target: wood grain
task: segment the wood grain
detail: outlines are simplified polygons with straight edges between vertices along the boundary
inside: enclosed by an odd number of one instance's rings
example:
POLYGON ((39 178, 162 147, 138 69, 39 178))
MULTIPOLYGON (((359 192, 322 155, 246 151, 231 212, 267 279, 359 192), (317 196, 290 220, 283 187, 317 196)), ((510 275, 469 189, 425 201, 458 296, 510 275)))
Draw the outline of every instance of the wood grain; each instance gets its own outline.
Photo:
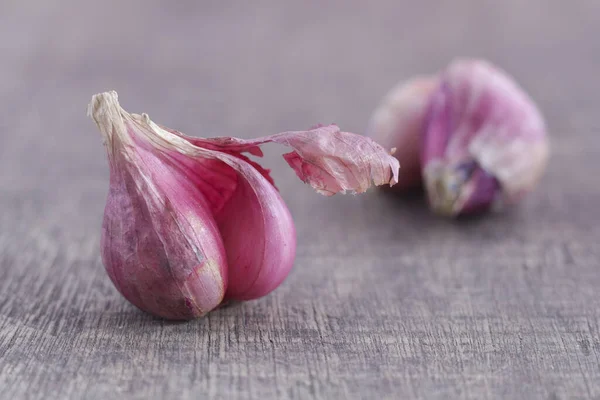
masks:
POLYGON ((206 1, 5 1, 0 4, 0 399, 202 398, 221 399, 600 399, 600 224, 600 145, 599 135, 600 2, 551 0, 455 1, 210 2, 206 1), (298 181, 272 146, 265 159, 298 225, 298 254, 294 272, 278 290, 263 299, 222 309, 199 321, 170 324, 139 312, 115 292, 98 257, 100 225, 107 188, 108 168, 98 132, 84 112, 92 93, 116 88, 125 107, 190 134, 252 137, 334 121, 348 131, 363 132, 370 113, 384 93, 400 79, 436 70, 458 55, 487 57, 515 75, 545 111, 552 134, 553 155, 540 189, 514 210, 485 218, 450 222, 431 216, 418 195, 396 198, 373 192, 363 196, 320 197, 298 181))

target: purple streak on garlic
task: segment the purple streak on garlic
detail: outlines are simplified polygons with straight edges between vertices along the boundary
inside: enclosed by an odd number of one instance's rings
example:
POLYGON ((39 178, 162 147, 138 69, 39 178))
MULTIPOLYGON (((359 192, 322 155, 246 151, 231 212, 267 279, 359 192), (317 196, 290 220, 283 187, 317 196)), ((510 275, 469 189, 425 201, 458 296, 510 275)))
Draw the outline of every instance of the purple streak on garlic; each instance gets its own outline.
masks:
POLYGON ((341 192, 364 192, 369 186, 397 183, 399 165, 396 159, 370 139, 340 131, 335 124, 306 131, 288 132, 252 140, 229 138, 200 139, 190 137, 152 122, 147 115, 129 114, 119 106, 116 91, 94 95, 88 111, 104 136, 110 167, 110 183, 103 224, 101 251, 104 264, 110 279, 125 298, 142 310, 167 319, 189 319, 203 315, 215 308, 225 299, 248 300, 266 295, 283 282, 293 265, 296 245, 295 229, 290 213, 274 185, 268 171, 242 153, 262 156, 260 145, 272 141, 292 147, 293 151, 283 156, 299 177, 322 194, 331 195, 341 192))
POLYGON ((457 60, 441 73, 439 85, 431 97, 423 131, 421 146, 421 160, 423 175, 430 204, 434 212, 451 216, 498 207, 516 202, 536 184, 546 166, 549 149, 543 117, 531 99, 506 73, 486 62, 478 60, 457 60))

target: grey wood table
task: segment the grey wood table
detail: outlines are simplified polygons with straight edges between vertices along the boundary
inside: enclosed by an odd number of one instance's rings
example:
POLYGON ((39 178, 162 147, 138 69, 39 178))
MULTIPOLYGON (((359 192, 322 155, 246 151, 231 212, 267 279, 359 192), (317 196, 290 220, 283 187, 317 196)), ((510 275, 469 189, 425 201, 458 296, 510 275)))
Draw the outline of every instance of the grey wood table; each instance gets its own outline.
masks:
POLYGON ((378 399, 495 398, 518 399, 600 399, 600 247, 600 121, 600 1, 526 0, 284 2, 280 1, 32 1, 1 0, 0 15, 0 399, 206 398, 217 399, 378 399), (155 120, 193 135, 251 137, 335 122, 348 131, 364 132, 370 113, 387 90, 402 78, 437 70, 458 55, 487 57, 512 73, 537 100, 547 116, 553 143, 552 161, 539 189, 518 207, 503 214, 455 222, 432 217, 418 195, 398 199, 374 191, 362 196, 321 197, 297 180, 273 146, 265 159, 298 225, 298 254, 293 272, 281 287, 265 298, 220 310, 189 323, 168 323, 139 312, 116 292, 104 271, 99 254, 100 226, 108 183, 108 168, 98 131, 84 113, 92 93, 116 89, 126 109, 149 113, 155 120))

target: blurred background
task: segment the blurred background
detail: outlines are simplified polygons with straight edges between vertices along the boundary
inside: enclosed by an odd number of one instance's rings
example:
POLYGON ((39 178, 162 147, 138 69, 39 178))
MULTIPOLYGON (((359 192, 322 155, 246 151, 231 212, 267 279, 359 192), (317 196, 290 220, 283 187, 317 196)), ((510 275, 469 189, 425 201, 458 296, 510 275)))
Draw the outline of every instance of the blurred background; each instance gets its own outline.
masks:
MULTIPOLYGON (((4 105, 0 111, 2 201, 12 206, 11 213, 27 207, 44 214, 52 204, 84 201, 89 197, 104 196, 107 170, 99 136, 84 110, 94 92, 116 89, 125 108, 133 112, 146 112, 157 121, 187 133, 200 136, 226 135, 248 137, 332 122, 351 132, 364 133, 370 114, 383 95, 397 82, 415 74, 436 72, 457 55, 487 58, 510 72, 539 103, 548 118, 555 152, 584 152, 598 147, 595 137, 582 131, 597 126, 593 113, 600 84, 595 78, 600 60, 600 41, 595 41, 600 3, 593 1, 530 0, 484 1, 327 1, 279 2, 262 0, 249 2, 187 1, 105 1, 99 2, 62 0, 53 2, 4 0, 0 4, 0 91, 4 105), (40 162, 41 157, 62 162, 40 162)), ((98 218, 91 209, 77 218, 98 218)), ((564 178, 564 172, 556 166, 551 172, 564 178)), ((295 198, 284 192, 284 197, 293 203, 295 198)), ((568 179, 586 179, 581 174, 568 179)))
POLYGON ((332 122, 351 132, 364 133, 370 114, 383 95, 399 81, 413 75, 437 71, 458 55, 487 58, 510 72, 539 103, 549 120, 555 152, 583 151, 598 146, 593 136, 581 132, 596 123, 592 120, 584 120, 594 106, 600 84, 595 78, 600 60, 600 41, 595 41, 600 3, 593 1, 530 0, 484 1, 327 1, 280 2, 261 0, 249 2, 187 1, 29 1, 3 0, 0 4, 0 91, 4 105, 0 111, 1 157, 3 203, 14 201, 21 207, 29 206, 21 190, 39 193, 38 199, 44 199, 44 207, 34 207, 40 212, 52 203, 77 200, 82 194, 103 196, 105 188, 96 182, 105 179, 107 171, 98 133, 84 111, 93 93, 116 89, 125 108, 133 112, 146 112, 157 121, 187 133, 202 136, 225 135, 249 137, 332 122), (62 162, 39 162, 41 156, 62 162))
MULTIPOLYGON (((116 89, 125 110, 148 113, 154 120, 191 135, 252 137, 333 122, 350 132, 363 133, 374 107, 394 84, 413 75, 436 72, 456 56, 485 57, 508 71, 536 100, 547 117, 555 157, 548 170, 551 175, 537 201, 554 201, 553 218, 568 211, 562 206, 569 199, 577 206, 569 206, 568 217, 589 221, 584 212, 592 198, 577 195, 578 187, 588 182, 587 173, 598 150, 596 112, 600 80, 595 79, 600 63, 600 41, 596 41, 600 4, 596 1, 528 0, 486 1, 327 1, 282 2, 262 0, 249 2, 187 1, 87 1, 63 0, 52 2, 4 0, 0 3, 0 91, 3 104, 0 110, 0 183, 2 199, 1 225, 26 230, 20 233, 27 236, 31 225, 51 231, 66 218, 77 218, 81 223, 61 235, 86 235, 100 223, 108 170, 99 134, 84 112, 93 93, 116 89), (575 154, 583 165, 576 175, 562 166, 575 154)), ((326 202, 298 183, 275 149, 266 161, 294 214, 326 202), (307 196, 293 195, 299 190, 307 196)))
POLYGON ((522 389, 545 398, 571 393, 600 394, 591 382, 599 375, 589 358, 577 372, 576 352, 585 333, 589 351, 596 351, 598 320, 572 322, 568 315, 593 315, 600 305, 596 295, 599 228, 596 209, 600 200, 598 118, 600 83, 600 0, 565 0, 316 1, 0 0, 0 348, 6 362, 0 369, 0 381, 13 395, 22 395, 27 387, 77 396, 79 384, 99 379, 92 394, 103 395, 102 382, 112 382, 121 393, 138 389, 150 395, 173 393, 186 396, 188 384, 214 390, 222 386, 205 377, 233 376, 236 380, 221 392, 232 396, 253 388, 255 394, 270 395, 272 378, 282 385, 276 394, 333 396, 369 390, 373 393, 401 392, 410 397, 467 394, 484 399, 478 390, 515 395, 522 389), (161 343, 156 322, 126 304, 110 284, 99 259, 100 224, 108 185, 108 168, 99 133, 85 111, 93 93, 114 89, 127 111, 148 113, 153 120, 191 135, 254 137, 334 122, 347 131, 363 134, 373 109, 394 84, 413 75, 436 72, 458 56, 486 58, 509 72, 535 98, 548 120, 553 154, 541 186, 519 208, 502 216, 455 224, 432 217, 420 201, 401 203, 377 195, 320 197, 301 184, 279 156, 281 149, 269 148, 265 161, 296 220, 299 240, 296 268, 285 284, 268 298, 207 318, 213 325, 160 326, 174 335, 196 329, 225 332, 236 325, 236 339, 218 338, 211 344, 191 342, 192 335, 161 343), (331 375, 315 379, 303 360, 286 365, 285 358, 306 354, 306 364, 331 375), (276 347, 289 342, 285 355, 265 353, 263 332, 276 347), (130 355, 155 366, 150 375, 126 363, 130 355), (59 388, 50 382, 66 370, 76 383, 59 388), (175 371, 182 372, 153 392, 154 378, 175 371), (400 349, 429 339, 433 353, 400 349), (235 363, 247 353, 258 358, 246 359, 260 374, 235 363), (556 339, 552 334, 578 326, 578 334, 556 339), (76 344, 52 347, 63 334, 76 344), (559 364, 543 363, 546 349, 559 364), (203 346, 217 346, 207 362, 203 346), (532 348, 510 341, 519 334, 532 348), (448 340, 455 332, 474 341, 448 340), (489 377, 490 381, 465 380, 464 376, 489 377), (520 377, 537 385, 513 385, 520 377), (173 349, 178 356, 165 357, 164 349, 173 349), (268 372, 274 364, 288 372, 268 372), (568 316, 557 322, 548 318, 558 314, 568 316), (251 383, 258 375, 266 385, 251 383), (129 347, 115 345, 124 337, 129 347), (209 372, 193 367, 204 363, 209 372), (319 342, 319 333, 330 339, 319 342))

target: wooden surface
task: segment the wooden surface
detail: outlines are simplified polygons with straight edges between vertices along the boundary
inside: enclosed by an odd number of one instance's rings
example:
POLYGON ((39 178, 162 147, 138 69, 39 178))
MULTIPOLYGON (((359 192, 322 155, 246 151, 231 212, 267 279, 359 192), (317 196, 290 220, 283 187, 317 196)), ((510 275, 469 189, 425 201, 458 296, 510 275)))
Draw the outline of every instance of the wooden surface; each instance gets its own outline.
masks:
POLYGON ((600 1, 527 0, 483 1, 238 1, 0 1, 0 399, 208 398, 217 399, 446 399, 600 399, 600 210, 600 93, 600 1), (279 156, 280 148, 269 147, 266 161, 298 225, 298 254, 294 270, 282 287, 263 299, 223 309, 192 323, 168 323, 139 312, 118 294, 105 274, 99 255, 100 225, 107 188, 108 167, 98 131, 84 113, 92 93, 116 88, 126 109, 149 113, 154 120, 193 135, 226 135, 250 137, 333 122, 350 131, 363 132, 374 105, 401 78, 438 69, 456 55, 482 56, 500 64, 518 78, 545 111, 552 134, 553 153, 548 172, 538 190, 519 207, 505 214, 452 223, 431 216, 418 196, 399 199, 372 192, 364 196, 323 198, 298 181, 279 156))

